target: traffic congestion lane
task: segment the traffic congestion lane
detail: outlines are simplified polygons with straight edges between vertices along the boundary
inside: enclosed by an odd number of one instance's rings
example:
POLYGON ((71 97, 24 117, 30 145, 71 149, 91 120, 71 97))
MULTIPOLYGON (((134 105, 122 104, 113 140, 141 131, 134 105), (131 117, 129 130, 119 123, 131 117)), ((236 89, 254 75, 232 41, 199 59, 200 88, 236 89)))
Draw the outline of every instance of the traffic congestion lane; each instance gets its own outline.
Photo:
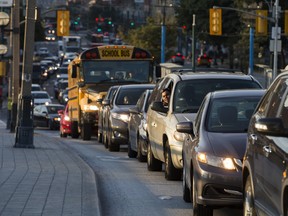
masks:
MULTIPOLYGON (((192 204, 183 202, 182 195, 182 181, 167 181, 163 179, 164 171, 160 172, 147 172, 146 163, 140 163, 134 158, 127 157, 127 145, 121 146, 120 152, 110 152, 100 143, 94 137, 89 141, 84 141, 80 139, 64 138, 60 138, 60 134, 54 131, 41 130, 37 133, 48 133, 52 136, 71 149, 72 149, 87 162, 91 166, 95 173, 98 184, 98 189, 102 215, 124 216, 159 215, 171 216, 178 215, 193 215, 192 210, 192 204)), ((214 210, 214 216, 228 216, 233 215, 238 216, 242 215, 242 209, 223 208, 214 210)))

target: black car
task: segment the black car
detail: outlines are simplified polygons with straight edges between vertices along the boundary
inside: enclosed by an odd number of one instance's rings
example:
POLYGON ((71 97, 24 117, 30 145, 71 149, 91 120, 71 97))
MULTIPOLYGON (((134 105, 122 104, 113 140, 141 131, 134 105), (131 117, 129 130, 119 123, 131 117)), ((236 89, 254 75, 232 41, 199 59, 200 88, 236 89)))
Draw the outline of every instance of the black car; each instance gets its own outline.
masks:
POLYGON ((104 142, 102 143, 106 146, 104 147, 108 147, 107 144, 107 138, 106 134, 103 133, 104 117, 106 113, 107 109, 107 106, 105 105, 109 105, 109 103, 119 86, 117 85, 113 86, 111 86, 108 90, 106 95, 105 96, 103 100, 101 98, 100 101, 101 105, 99 109, 98 116, 98 134, 97 139, 98 137, 98 142, 104 142))
POLYGON ((247 128, 252 114, 259 101, 265 92, 265 90, 246 89, 244 90, 227 90, 208 93, 204 99, 198 111, 194 122, 181 122, 176 125, 177 131, 187 134, 183 142, 183 148, 182 152, 183 158, 183 197, 184 201, 193 203, 193 209, 194 215, 203 216, 212 216, 214 208, 230 206, 236 206, 241 207, 242 203, 242 159, 244 155, 246 147, 247 128))
POLYGON ((148 101, 152 91, 152 89, 147 89, 147 90, 143 92, 135 106, 129 109, 130 115, 128 125, 129 138, 128 149, 128 157, 133 158, 137 157, 138 161, 141 162, 145 162, 147 159, 147 134, 146 130, 147 128, 146 117, 149 104, 148 101))
POLYGON ((58 113, 59 110, 63 110, 66 108, 62 105, 58 104, 50 104, 46 105, 39 105, 34 107, 33 114, 33 123, 34 127, 47 127, 52 130, 54 130, 59 129, 60 125, 60 117, 58 113))
POLYGON ((273 82, 260 102, 252 116, 248 129, 247 147, 243 162, 244 215, 256 216, 257 215, 272 215, 277 216, 281 215, 288 216, 288 179, 287 175, 288 169, 288 72, 282 72, 273 82))
POLYGON ((172 63, 178 64, 180 65, 184 65, 185 61, 185 56, 184 56, 180 53, 175 53, 177 54, 173 55, 169 61, 172 63))
POLYGON ((128 136, 129 107, 135 106, 141 94, 147 89, 153 89, 154 84, 134 84, 130 85, 123 85, 118 88, 114 96, 111 100, 106 100, 107 108, 107 112, 105 117, 106 119, 104 122, 103 129, 104 129, 103 133, 107 134, 107 143, 109 151, 119 151, 122 144, 127 144, 129 139, 128 136))

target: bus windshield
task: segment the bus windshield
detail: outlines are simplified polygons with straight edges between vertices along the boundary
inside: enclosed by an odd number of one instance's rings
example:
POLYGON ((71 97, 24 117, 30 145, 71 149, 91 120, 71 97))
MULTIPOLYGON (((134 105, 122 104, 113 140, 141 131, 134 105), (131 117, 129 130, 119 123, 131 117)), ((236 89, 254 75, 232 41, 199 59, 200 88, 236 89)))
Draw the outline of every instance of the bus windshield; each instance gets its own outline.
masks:
POLYGON ((85 82, 89 83, 106 82, 110 82, 116 81, 126 82, 124 81, 131 82, 148 83, 150 74, 151 66, 149 61, 118 61, 120 60, 114 61, 96 61, 82 61, 83 75, 85 79, 85 82))

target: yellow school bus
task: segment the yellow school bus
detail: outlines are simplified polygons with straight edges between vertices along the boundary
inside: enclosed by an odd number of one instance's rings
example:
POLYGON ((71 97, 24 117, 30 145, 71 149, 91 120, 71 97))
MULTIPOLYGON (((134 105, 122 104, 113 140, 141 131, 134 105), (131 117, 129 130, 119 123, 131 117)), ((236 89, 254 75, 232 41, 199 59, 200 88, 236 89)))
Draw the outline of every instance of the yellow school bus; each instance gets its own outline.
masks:
POLYGON ((155 66, 153 57, 150 52, 144 49, 132 46, 124 45, 106 45, 89 49, 84 51, 69 64, 68 69, 68 92, 69 116, 72 123, 71 134, 72 138, 78 138, 80 134, 83 140, 89 140, 93 134, 97 136, 98 124, 98 113, 101 101, 111 86, 116 85, 144 83, 154 83, 156 78, 154 70, 155 66))

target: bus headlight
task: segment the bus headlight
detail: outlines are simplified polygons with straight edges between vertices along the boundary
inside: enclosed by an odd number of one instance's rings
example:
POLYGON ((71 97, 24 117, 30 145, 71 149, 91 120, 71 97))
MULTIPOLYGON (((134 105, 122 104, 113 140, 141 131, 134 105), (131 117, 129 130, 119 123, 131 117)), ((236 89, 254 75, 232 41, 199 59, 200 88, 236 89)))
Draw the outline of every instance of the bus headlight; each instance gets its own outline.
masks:
POLYGON ((84 110, 87 111, 91 110, 92 111, 96 111, 100 109, 95 105, 84 105, 84 110))

